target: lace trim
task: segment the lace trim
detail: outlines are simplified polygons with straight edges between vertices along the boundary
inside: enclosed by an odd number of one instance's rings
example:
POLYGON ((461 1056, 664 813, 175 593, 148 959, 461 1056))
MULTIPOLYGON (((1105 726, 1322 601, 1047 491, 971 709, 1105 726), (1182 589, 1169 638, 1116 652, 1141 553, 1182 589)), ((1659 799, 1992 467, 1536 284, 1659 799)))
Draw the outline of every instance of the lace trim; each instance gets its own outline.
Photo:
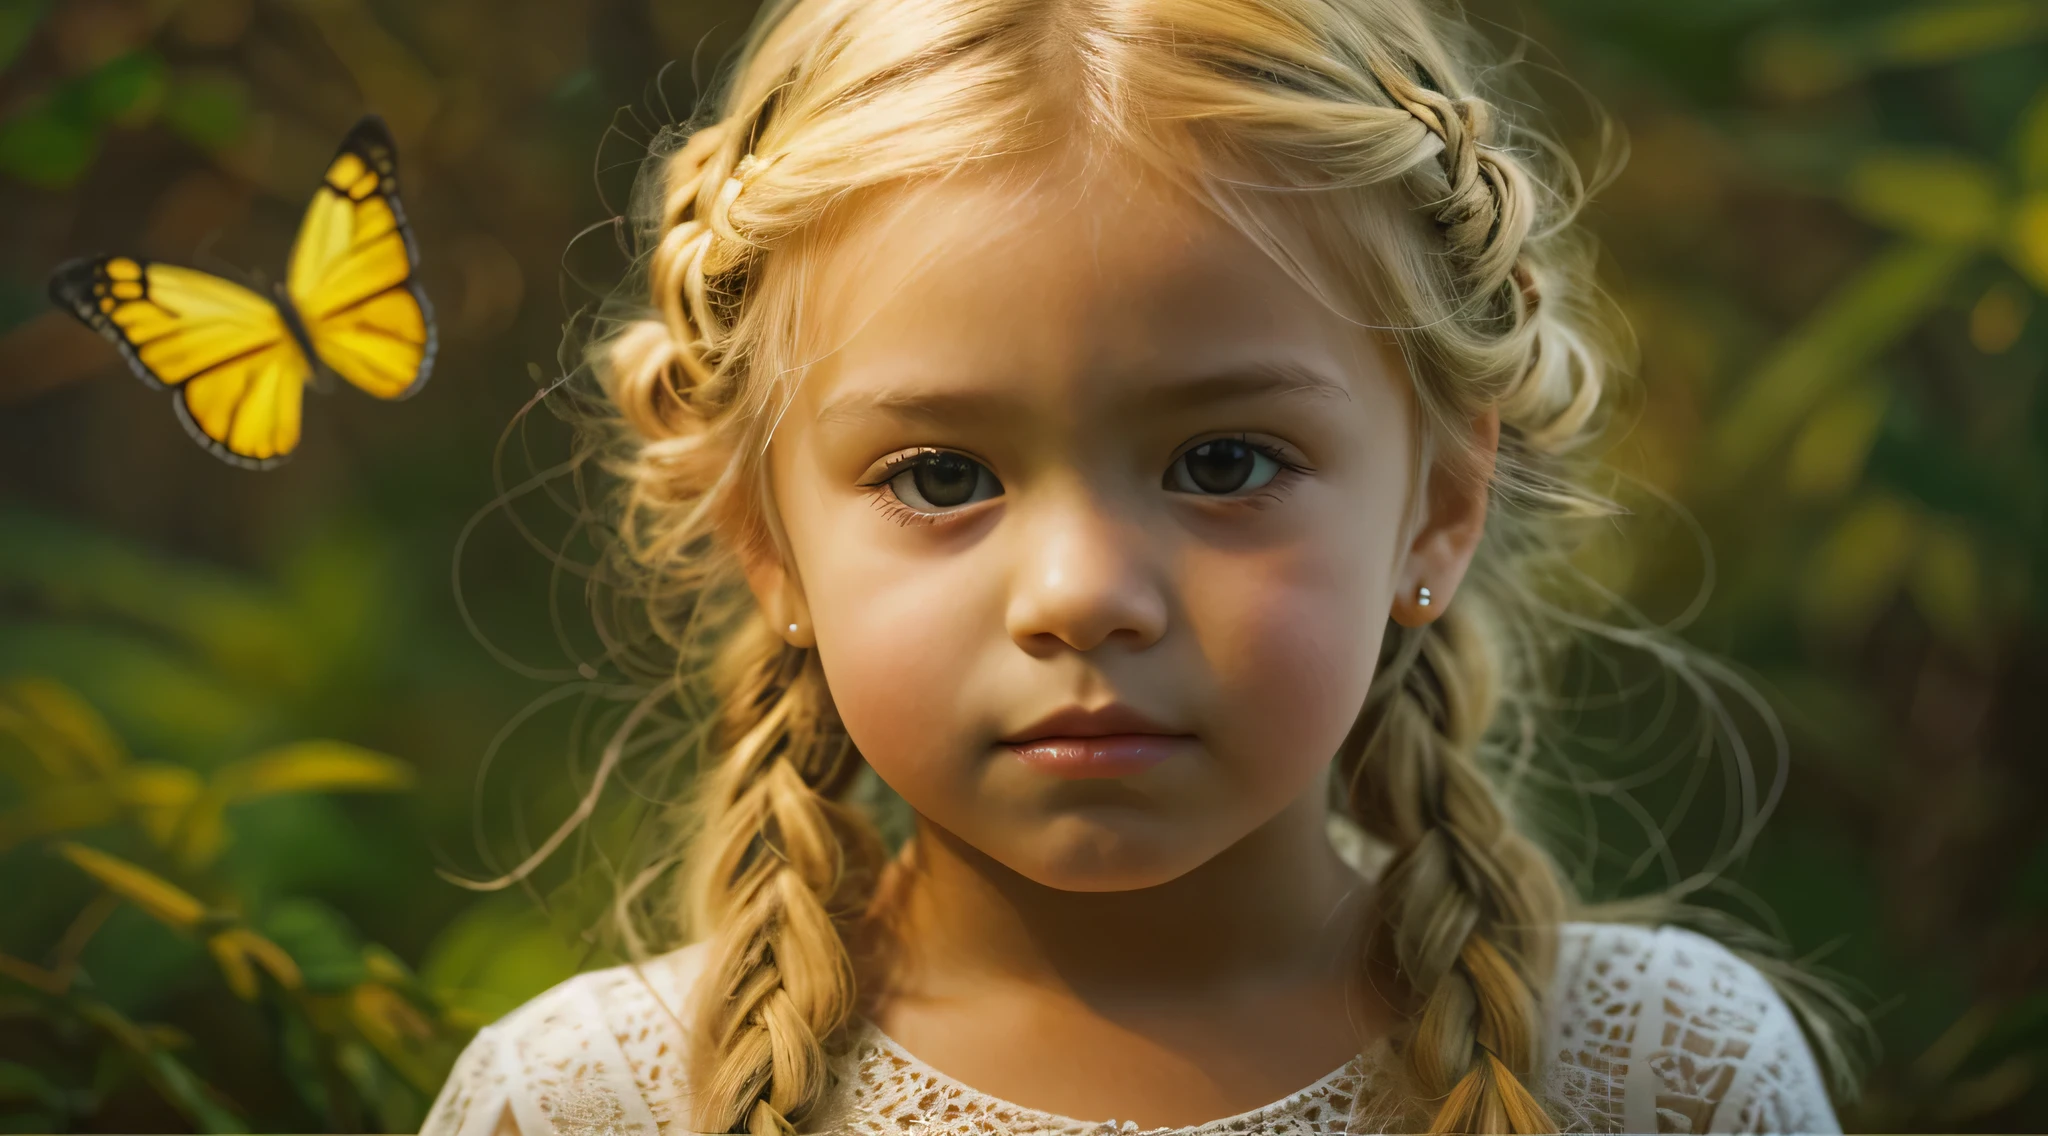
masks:
MULTIPOLYGON (((1615 1132, 1840 1132, 1817 1065, 1789 1009, 1761 973, 1718 943, 1686 930, 1566 923, 1548 1007, 1542 1097, 1563 1130, 1615 1132)), ((647 962, 578 976, 552 989, 485 1031, 466 1049, 422 1129, 429 1136, 488 1136, 508 1106, 523 1136, 686 1136, 689 1108, 680 1073, 686 1038, 676 1013, 704 968, 707 947, 699 944, 647 962)), ((1384 1040, 1310 1086, 1250 1112, 1190 1127, 1141 1129, 1134 1122, 1084 1121, 1010 1103, 963 1085, 924 1063, 865 1020, 830 1067, 835 1079, 825 1106, 804 1128, 863 1136, 1234 1136, 1253 1133, 1312 1136, 1384 1131, 1393 1119, 1368 1112, 1388 1105, 1381 1078, 1392 1071, 1390 1044, 1384 1040)))
POLYGON ((863 1019, 839 1068, 841 1077, 853 1086, 840 1107, 821 1118, 825 1130, 859 1136, 940 1133, 949 1136, 1028 1134, 1032 1136, 1223 1136, 1242 1133, 1276 1133, 1291 1136, 1336 1136, 1357 1130, 1357 1107, 1373 1090, 1392 1051, 1385 1040, 1309 1085, 1274 1102, 1231 1116, 1193 1126, 1141 1128, 1136 1121, 1087 1121, 1013 1104, 966 1086, 916 1057, 872 1023, 863 1019))

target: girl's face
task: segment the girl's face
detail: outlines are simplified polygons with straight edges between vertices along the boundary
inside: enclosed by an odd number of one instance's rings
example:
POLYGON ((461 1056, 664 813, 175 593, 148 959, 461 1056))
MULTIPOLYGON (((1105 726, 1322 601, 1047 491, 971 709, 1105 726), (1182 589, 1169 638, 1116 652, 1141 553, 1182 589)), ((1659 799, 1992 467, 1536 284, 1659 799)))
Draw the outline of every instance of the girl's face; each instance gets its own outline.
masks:
POLYGON ((858 750, 919 815, 1031 881, 1072 892, 1146 888, 1188 873, 1314 793, 1363 704, 1389 611, 1414 623, 1440 609, 1477 538, 1479 519, 1455 508, 1449 540, 1440 518, 1408 531, 1416 414, 1407 374, 1374 337, 1326 310, 1235 229, 1146 179, 1100 175, 1031 196, 962 178, 871 208, 807 268, 805 372, 769 444, 769 478, 790 561, 751 565, 749 582, 788 638, 817 648, 834 702, 858 750), (1412 608, 1415 584, 1431 586, 1435 608, 1412 608))

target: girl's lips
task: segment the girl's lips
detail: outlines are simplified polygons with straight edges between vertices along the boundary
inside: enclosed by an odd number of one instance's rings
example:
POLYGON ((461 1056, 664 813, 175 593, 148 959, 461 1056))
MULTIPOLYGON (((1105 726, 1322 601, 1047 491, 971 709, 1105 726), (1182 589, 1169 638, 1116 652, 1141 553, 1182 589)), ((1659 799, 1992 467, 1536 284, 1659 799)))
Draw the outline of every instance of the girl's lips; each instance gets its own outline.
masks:
POLYGON ((1026 764, 1047 774, 1068 779, 1113 778, 1133 775, 1151 767, 1184 750, 1193 740, 1192 736, 1131 733, 1081 737, 1049 737, 1004 744, 1026 764))

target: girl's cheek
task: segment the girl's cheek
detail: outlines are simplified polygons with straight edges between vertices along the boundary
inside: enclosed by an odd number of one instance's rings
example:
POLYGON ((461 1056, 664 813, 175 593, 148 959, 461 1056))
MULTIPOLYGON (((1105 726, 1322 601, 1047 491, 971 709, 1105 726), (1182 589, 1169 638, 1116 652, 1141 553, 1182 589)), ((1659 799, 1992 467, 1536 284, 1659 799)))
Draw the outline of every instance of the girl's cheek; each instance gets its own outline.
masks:
POLYGON ((1276 763, 1302 769, 1321 768, 1334 754, 1363 705, 1384 629, 1384 612, 1372 615, 1379 584, 1362 559, 1325 546, 1272 549, 1254 557, 1232 557, 1229 565, 1192 566, 1184 591, 1185 610, 1213 686, 1215 713, 1206 724, 1218 759, 1250 785, 1269 781, 1276 763))
POLYGON ((843 563, 826 578, 824 594, 810 597, 820 633, 821 662, 838 712, 855 744, 888 780, 900 769, 941 768, 959 754, 963 721, 958 701, 964 672, 976 649, 978 612, 950 574, 916 570, 867 571, 858 559, 843 563))

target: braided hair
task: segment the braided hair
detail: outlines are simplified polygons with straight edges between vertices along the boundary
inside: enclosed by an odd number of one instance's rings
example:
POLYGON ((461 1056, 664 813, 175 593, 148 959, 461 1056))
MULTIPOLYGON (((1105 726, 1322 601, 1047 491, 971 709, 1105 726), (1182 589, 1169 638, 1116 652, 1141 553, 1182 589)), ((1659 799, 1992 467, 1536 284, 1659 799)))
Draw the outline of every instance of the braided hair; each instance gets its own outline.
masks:
POLYGON ((815 654, 786 644, 750 601, 740 564, 783 550, 760 456, 793 377, 807 256, 838 226, 857 224, 865 198, 894 186, 1028 161, 1059 146, 1096 146, 1146 162, 1250 235, 1326 302, 1377 328, 1402 351, 1417 392, 1421 461, 1457 438, 1448 426, 1494 408, 1502 419, 1488 532, 1455 604, 1425 628, 1390 627, 1377 678, 1333 767, 1332 801, 1392 852, 1360 938, 1359 974, 1395 976, 1409 1012, 1398 1045, 1417 1124, 1453 1132, 1555 1130, 1536 1093, 1536 1028, 1568 896, 1548 858, 1521 830, 1484 766, 1485 739, 1542 675, 1551 641, 1532 633, 1526 567, 1557 550, 1562 519, 1602 511, 1574 457, 1597 431, 1609 351, 1593 317, 1588 253, 1569 227, 1580 184, 1472 87, 1473 48, 1455 23, 1410 0, 775 0, 764 10, 711 119, 651 163, 641 196, 642 269, 593 361, 612 409, 613 467, 624 484, 619 544, 678 660, 678 685, 716 700, 714 756, 682 816, 685 926, 713 943, 709 975, 693 1008, 692 1128, 707 1132, 788 1133, 812 1114, 828 1088, 828 1058, 860 997, 860 921, 886 855, 870 819, 847 800, 862 761, 839 726, 815 654))

